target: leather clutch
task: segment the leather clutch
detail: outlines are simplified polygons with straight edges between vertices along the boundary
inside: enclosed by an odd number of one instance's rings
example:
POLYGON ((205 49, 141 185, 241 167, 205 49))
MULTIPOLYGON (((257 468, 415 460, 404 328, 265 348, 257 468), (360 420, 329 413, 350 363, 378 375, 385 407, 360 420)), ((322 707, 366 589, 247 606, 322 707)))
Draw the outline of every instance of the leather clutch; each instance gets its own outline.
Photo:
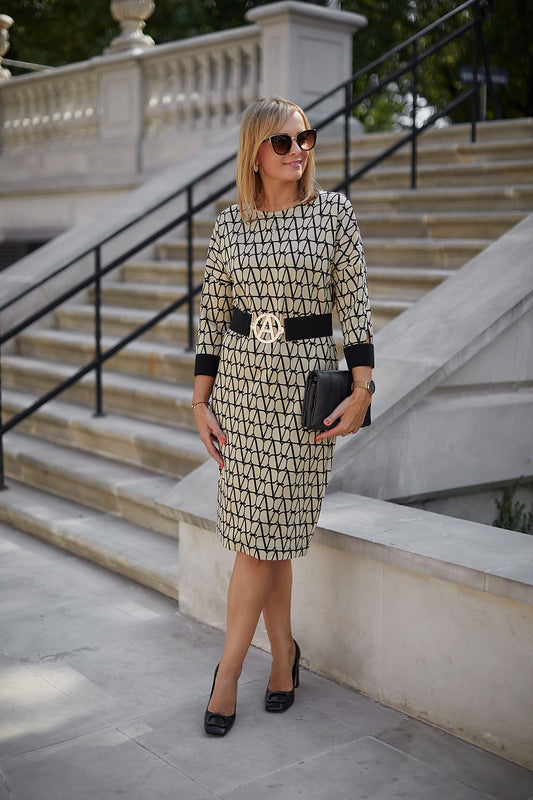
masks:
MULTIPOLYGON (((352 373, 348 370, 316 370, 309 373, 306 383, 302 412, 302 426, 309 430, 324 431, 335 427, 340 420, 336 420, 331 426, 325 426, 324 421, 333 410, 346 398, 350 395, 352 388, 352 373)), ((371 424, 370 406, 369 406, 361 427, 365 427, 371 424)))

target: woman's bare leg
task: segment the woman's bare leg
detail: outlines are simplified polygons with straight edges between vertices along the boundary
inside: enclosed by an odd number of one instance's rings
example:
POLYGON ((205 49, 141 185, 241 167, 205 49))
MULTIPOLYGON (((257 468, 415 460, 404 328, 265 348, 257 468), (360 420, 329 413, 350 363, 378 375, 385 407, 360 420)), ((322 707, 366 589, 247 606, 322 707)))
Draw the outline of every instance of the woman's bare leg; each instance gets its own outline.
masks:
POLYGON ((229 716, 234 711, 237 693, 237 680, 241 673, 243 662, 255 632, 261 611, 271 587, 275 562, 253 558, 241 552, 237 552, 232 574, 228 590, 226 636, 224 649, 219 668, 214 691, 209 706, 210 711, 229 716))
POLYGON ((273 576, 271 586, 263 607, 263 616, 271 645, 272 654, 273 658, 269 686, 270 690, 289 691, 293 688, 292 673, 295 651, 291 627, 292 560, 287 560, 273 562, 273 576))

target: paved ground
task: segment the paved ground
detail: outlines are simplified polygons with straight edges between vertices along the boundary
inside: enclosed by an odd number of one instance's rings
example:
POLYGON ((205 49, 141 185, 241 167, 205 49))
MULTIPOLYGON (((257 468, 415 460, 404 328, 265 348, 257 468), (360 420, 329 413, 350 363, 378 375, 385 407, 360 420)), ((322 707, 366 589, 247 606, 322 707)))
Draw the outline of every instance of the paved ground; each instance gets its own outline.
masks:
POLYGON ((204 735, 203 714, 223 639, 221 633, 181 615, 173 601, 0 524, 0 800, 107 800, 121 795, 130 800, 358 800, 483 800, 530 800, 533 796, 533 774, 304 670, 294 707, 284 715, 265 714, 261 703, 269 671, 269 656, 251 648, 240 683, 236 725, 224 740, 204 735))

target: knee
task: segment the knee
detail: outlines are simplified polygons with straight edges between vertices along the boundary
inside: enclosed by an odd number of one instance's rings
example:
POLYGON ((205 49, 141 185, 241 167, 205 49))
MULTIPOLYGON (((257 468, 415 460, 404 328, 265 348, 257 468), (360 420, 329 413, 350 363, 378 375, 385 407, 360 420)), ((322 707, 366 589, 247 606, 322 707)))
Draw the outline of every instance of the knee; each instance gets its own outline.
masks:
POLYGON ((248 571, 256 573, 258 575, 270 575, 274 573, 275 565, 278 562, 263 559, 259 559, 239 551, 236 556, 236 565, 248 571))

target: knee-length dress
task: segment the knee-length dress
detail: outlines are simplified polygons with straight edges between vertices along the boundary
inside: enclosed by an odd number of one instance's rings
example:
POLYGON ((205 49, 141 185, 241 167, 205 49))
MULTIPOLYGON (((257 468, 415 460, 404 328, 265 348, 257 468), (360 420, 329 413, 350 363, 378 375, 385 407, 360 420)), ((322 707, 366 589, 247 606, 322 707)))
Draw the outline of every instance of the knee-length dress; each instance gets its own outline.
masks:
POLYGON ((219 472, 217 532, 224 547, 266 560, 287 559, 305 555, 317 522, 331 467, 335 439, 315 443, 315 434, 301 428, 301 412, 306 377, 312 369, 337 369, 337 352, 332 336, 266 343, 229 329, 234 309, 254 315, 273 313, 281 319, 330 313, 335 307, 342 330, 348 367, 372 363, 372 345, 367 343, 367 334, 372 332, 362 242, 352 205, 342 194, 321 191, 314 200, 281 211, 261 212, 252 223, 244 223, 235 204, 218 215, 209 246, 201 301, 195 373, 215 376, 212 399, 213 410, 228 442, 220 447, 225 467, 219 472))

